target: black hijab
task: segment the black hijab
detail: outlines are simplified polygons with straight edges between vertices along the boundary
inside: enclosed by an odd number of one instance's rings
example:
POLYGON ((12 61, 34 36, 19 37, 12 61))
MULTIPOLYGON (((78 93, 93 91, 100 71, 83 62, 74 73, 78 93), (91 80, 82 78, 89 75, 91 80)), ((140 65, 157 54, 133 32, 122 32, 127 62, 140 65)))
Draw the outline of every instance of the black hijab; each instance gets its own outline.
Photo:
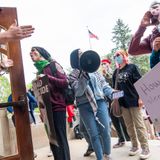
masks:
POLYGON ((79 56, 79 50, 81 49, 76 49, 72 51, 70 55, 70 64, 73 69, 80 69, 80 65, 79 56))
POLYGON ((44 48, 36 46, 31 48, 34 49, 35 48, 40 54, 43 58, 50 62, 52 61, 52 57, 51 56, 49 52, 48 54, 48 50, 47 52, 44 48))

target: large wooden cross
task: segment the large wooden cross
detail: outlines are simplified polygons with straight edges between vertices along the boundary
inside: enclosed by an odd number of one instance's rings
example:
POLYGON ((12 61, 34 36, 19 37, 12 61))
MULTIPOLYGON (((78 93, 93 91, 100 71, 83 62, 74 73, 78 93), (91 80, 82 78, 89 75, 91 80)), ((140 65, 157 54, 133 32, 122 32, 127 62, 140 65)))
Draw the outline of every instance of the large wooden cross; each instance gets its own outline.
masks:
MULTIPOLYGON (((6 44, 5 43, 5 47, 1 47, 4 46, 0 44, 1 48, 0 47, 0 52, 8 56, 8 58, 12 59, 14 62, 14 66, 9 69, 10 79, 11 84, 12 98, 15 103, 13 108, 14 108, 15 117, 16 123, 16 132, 17 138, 18 154, 16 155, 10 156, 8 157, 0 158, 2 160, 32 160, 34 159, 33 152, 33 147, 32 142, 30 125, 28 111, 28 106, 26 96, 26 91, 24 75, 23 64, 21 50, 20 41, 14 41, 6 44), (20 102, 21 100, 21 103, 17 103, 20 102)), ((13 23, 16 18, 17 22, 17 12, 16 8, 14 8, 0 7, 0 26, 3 30, 7 30, 12 23, 13 23)))

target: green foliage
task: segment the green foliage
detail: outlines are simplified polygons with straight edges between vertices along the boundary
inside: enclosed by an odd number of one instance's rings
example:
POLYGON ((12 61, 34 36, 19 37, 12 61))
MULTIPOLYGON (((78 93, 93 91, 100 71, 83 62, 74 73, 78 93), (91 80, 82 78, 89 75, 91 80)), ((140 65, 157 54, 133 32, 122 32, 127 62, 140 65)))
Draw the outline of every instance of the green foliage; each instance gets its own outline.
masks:
POLYGON ((150 70, 149 61, 149 55, 140 55, 138 56, 130 56, 130 60, 132 64, 133 63, 137 65, 139 67, 141 75, 143 75, 149 71, 150 70))
POLYGON ((31 89, 32 87, 32 83, 28 83, 26 86, 27 89, 31 89))
POLYGON ((34 109, 35 114, 36 113, 40 113, 39 107, 38 107, 34 109))
POLYGON ((113 52, 118 49, 122 49, 127 50, 128 48, 129 43, 131 39, 131 31, 128 26, 129 25, 125 25, 121 19, 118 19, 116 22, 116 24, 113 29, 112 34, 113 34, 112 41, 116 46, 112 51, 113 52))
POLYGON ((9 83, 8 79, 4 76, 0 76, 0 102, 7 102, 8 97, 11 92, 10 84, 9 83))

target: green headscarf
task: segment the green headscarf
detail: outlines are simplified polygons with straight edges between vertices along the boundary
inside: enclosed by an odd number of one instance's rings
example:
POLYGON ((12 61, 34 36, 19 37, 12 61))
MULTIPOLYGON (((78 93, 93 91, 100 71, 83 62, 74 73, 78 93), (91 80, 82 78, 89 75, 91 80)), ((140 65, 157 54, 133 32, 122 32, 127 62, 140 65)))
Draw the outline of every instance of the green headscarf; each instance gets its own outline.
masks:
POLYGON ((36 62, 35 61, 34 65, 37 69, 38 70, 38 74, 41 74, 44 68, 49 64, 51 64, 46 60, 41 60, 36 62))

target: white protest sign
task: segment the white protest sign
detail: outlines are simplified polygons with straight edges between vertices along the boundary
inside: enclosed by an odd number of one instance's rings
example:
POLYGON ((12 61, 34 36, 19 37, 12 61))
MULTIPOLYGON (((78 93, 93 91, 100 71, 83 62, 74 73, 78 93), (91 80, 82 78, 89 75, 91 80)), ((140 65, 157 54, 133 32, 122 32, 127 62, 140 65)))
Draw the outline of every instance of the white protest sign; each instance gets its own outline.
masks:
POLYGON ((157 126, 159 128, 158 130, 160 131, 160 61, 154 68, 144 75, 141 79, 137 81, 134 85, 139 95, 144 103, 147 110, 154 124, 156 124, 156 128, 157 126))
POLYGON ((112 94, 112 99, 117 99, 124 96, 124 91, 117 91, 112 94))
POLYGON ((47 132, 49 139, 50 143, 51 143, 58 146, 55 129, 53 115, 52 105, 50 99, 50 95, 49 84, 48 86, 49 81, 47 76, 43 75, 37 79, 32 81, 33 89, 36 99, 37 99, 40 112, 41 118, 45 125, 47 130, 47 132))

